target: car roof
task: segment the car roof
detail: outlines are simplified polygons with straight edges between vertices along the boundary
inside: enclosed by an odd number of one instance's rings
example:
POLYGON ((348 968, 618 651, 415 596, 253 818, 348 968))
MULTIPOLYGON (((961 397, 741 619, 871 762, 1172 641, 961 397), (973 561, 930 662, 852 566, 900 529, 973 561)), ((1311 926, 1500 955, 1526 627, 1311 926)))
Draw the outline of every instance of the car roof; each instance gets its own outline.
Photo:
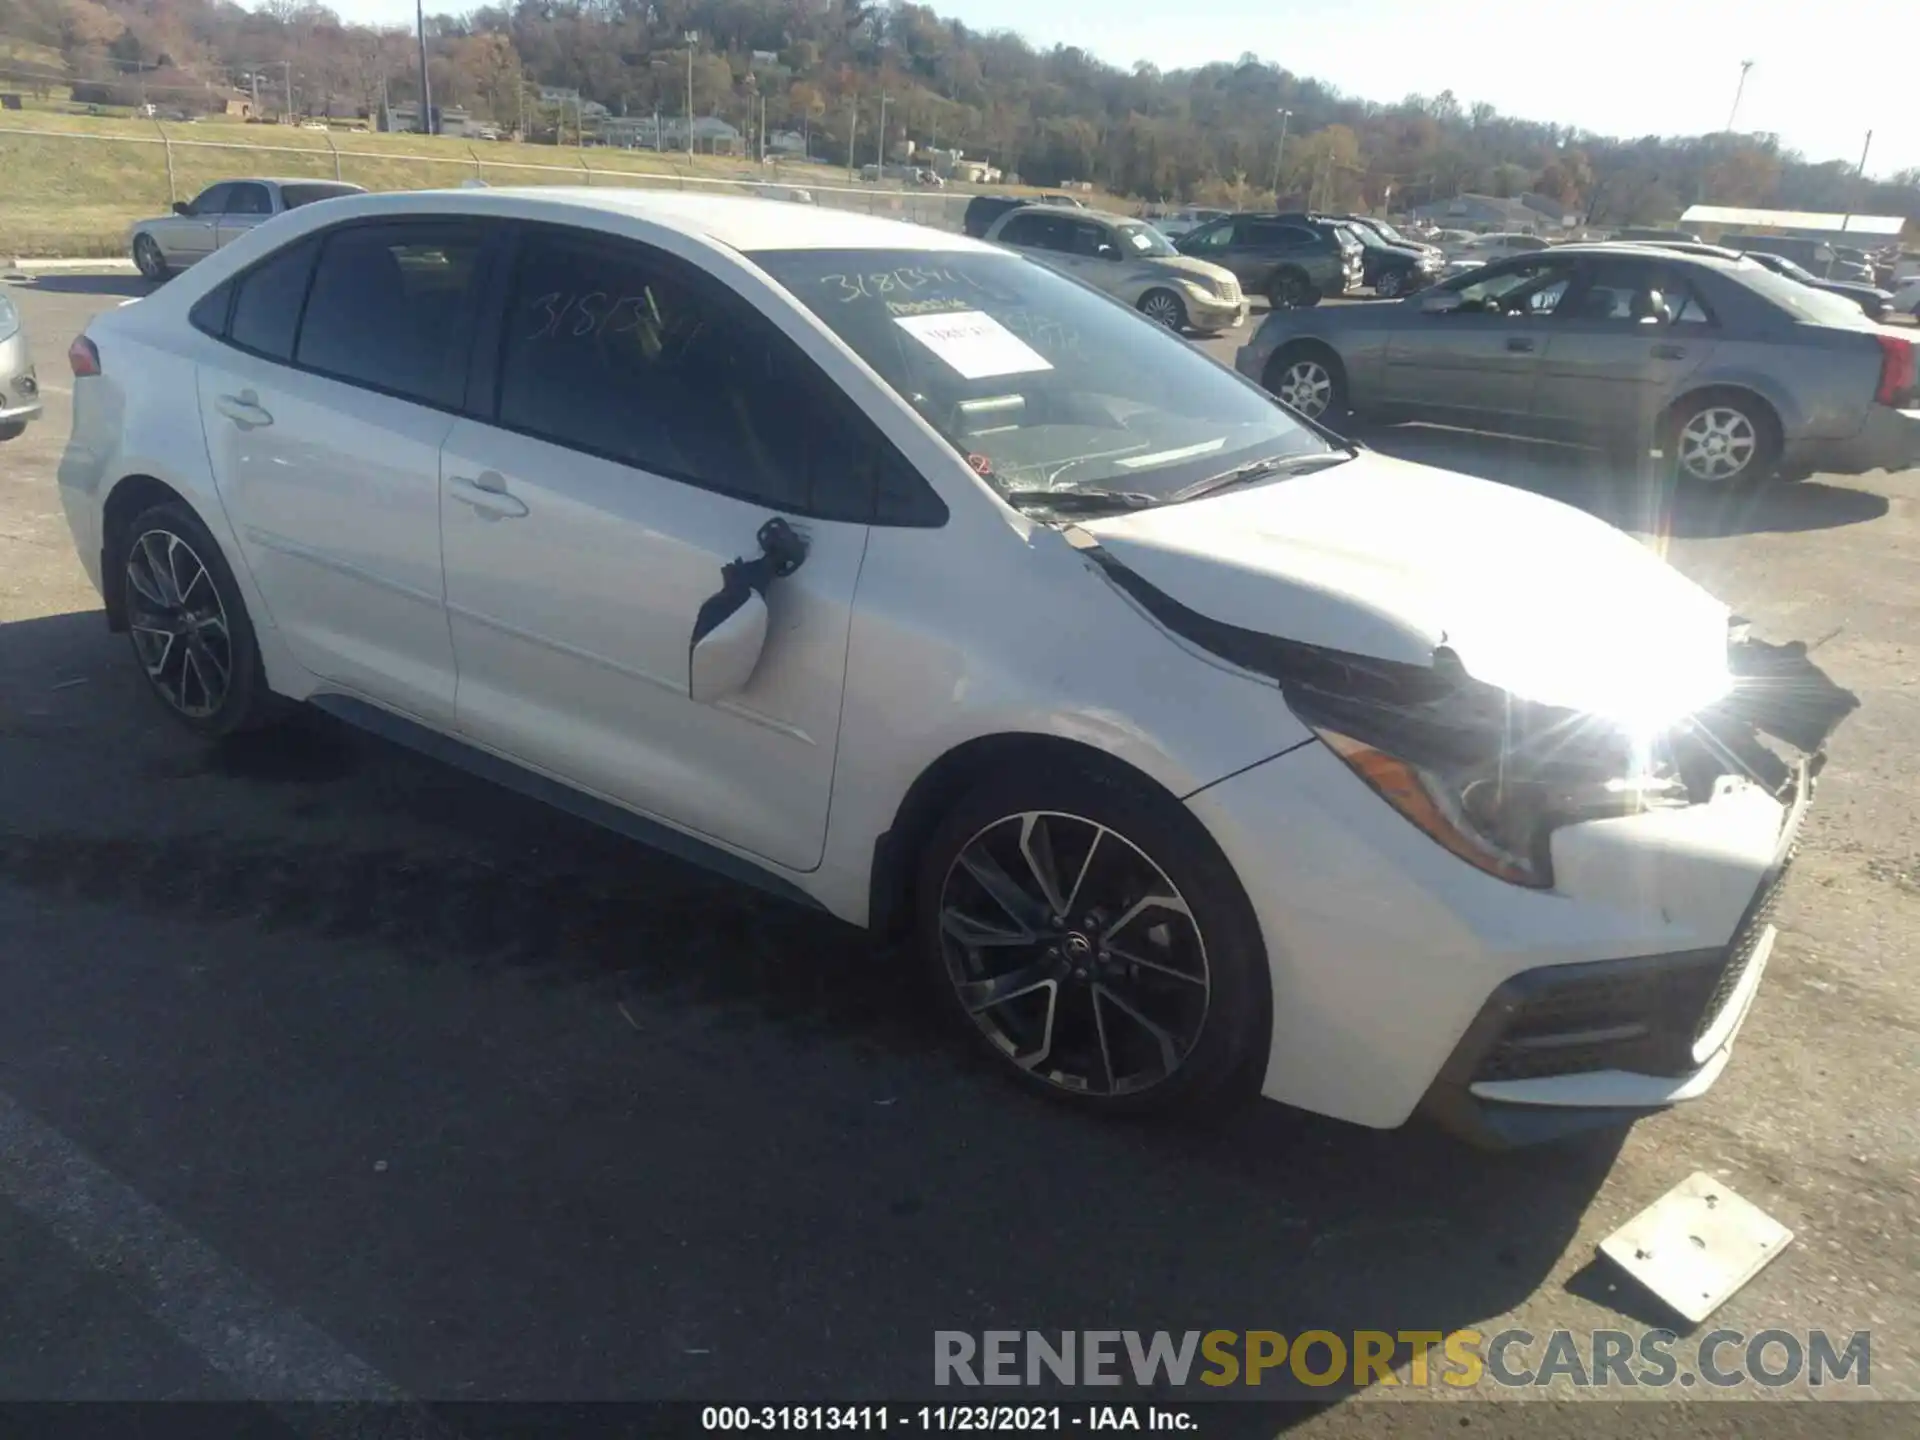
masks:
POLYGON ((1551 254, 1596 257, 1606 257, 1630 254, 1676 261, 1726 270, 1736 270, 1752 263, 1743 256, 1726 256, 1696 253, 1649 241, 1602 241, 1572 243, 1548 247, 1551 254))
POLYGON ((211 189, 216 184, 261 183, 279 186, 309 184, 340 185, 361 193, 367 193, 364 188, 350 182, 307 176, 235 176, 212 182, 204 188, 211 189))
POLYGON ((729 194, 704 194, 607 187, 529 186, 370 193, 340 202, 353 208, 333 213, 472 213, 532 220, 567 217, 582 221, 596 215, 638 219, 697 239, 742 251, 813 249, 898 249, 924 251, 989 251, 994 248, 962 235, 907 222, 816 205, 799 207, 790 201, 729 194))

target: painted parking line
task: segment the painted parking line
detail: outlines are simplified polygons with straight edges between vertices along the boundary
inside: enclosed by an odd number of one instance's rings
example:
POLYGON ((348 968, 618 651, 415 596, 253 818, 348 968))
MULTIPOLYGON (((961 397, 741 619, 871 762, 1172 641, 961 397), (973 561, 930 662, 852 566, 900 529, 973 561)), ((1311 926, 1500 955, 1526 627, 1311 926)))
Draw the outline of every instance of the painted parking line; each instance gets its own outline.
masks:
POLYGON ((368 1416, 346 1402, 377 1406, 380 1436, 450 1440, 453 1434, 390 1380, 292 1311, 276 1303, 262 1288, 10 1097, 0 1092, 0 1195, 34 1218, 91 1268, 123 1284, 143 1310, 249 1399, 280 1407, 280 1419, 302 1434, 332 1440, 365 1434, 368 1416))

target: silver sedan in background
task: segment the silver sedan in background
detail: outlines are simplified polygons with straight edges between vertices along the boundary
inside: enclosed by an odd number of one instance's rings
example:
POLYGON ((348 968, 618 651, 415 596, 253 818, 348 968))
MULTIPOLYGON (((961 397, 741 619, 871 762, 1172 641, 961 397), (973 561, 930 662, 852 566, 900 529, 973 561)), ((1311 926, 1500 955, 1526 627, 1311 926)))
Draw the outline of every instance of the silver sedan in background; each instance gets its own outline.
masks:
POLYGON ((148 280, 161 281, 173 272, 197 262, 274 215, 316 201, 364 192, 363 187, 348 182, 290 178, 245 178, 214 183, 191 201, 176 202, 170 215, 136 222, 129 233, 130 252, 138 269, 148 280))
POLYGON ((1338 425, 1346 415, 1381 421, 1419 420, 1542 438, 1595 442, 1638 456, 1656 449, 1683 479, 1719 485, 1817 471, 1855 473, 1920 465, 1920 390, 1916 386, 1914 341, 1904 332, 1874 324, 1850 301, 1809 288, 1751 262, 1615 244, 1559 247, 1481 267, 1396 303, 1275 312, 1237 354, 1237 368, 1306 416, 1338 425))
POLYGON ((40 415, 42 407, 37 379, 22 318, 18 308, 4 292, 0 292, 0 441, 15 438, 23 432, 27 423, 40 415))

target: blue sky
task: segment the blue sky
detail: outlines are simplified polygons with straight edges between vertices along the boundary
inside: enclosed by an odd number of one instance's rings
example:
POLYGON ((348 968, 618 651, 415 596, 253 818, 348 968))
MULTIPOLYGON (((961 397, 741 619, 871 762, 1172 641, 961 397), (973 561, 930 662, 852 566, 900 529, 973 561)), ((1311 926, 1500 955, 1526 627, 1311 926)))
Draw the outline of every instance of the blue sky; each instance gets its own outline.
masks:
MULTIPOLYGON (((1875 132, 1867 170, 1880 175, 1920 164, 1920 12, 1907 0, 1829 0, 1817 6, 1765 4, 1763 0, 1539 0, 1525 7, 1407 0, 1206 0, 1181 6, 1160 0, 934 0, 933 8, 982 29, 1015 29, 1037 45, 1078 44, 1123 67, 1148 56, 1165 70, 1254 53, 1364 98, 1387 101, 1451 88, 1464 105, 1484 99, 1502 112, 1620 135, 1709 132, 1725 126, 1742 60, 1754 60, 1740 107, 1738 129, 1774 131, 1814 159, 1858 160, 1867 129, 1875 132)), ((411 24, 412 0, 332 0, 341 15, 361 21, 411 24)), ((429 0, 429 11, 463 7, 429 0)))

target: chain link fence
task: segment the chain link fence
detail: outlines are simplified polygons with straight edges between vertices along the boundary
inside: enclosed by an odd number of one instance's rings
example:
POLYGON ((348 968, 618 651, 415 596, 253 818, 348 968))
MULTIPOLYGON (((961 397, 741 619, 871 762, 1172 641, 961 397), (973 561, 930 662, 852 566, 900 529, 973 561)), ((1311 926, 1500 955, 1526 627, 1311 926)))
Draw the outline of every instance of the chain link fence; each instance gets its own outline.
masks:
POLYGON ((0 202, 0 256, 33 257, 121 255, 131 222, 162 213, 219 180, 251 175, 348 181, 372 190, 444 188, 480 180, 490 186, 583 185, 761 196, 820 204, 958 232, 971 193, 849 182, 841 171, 820 165, 740 165, 753 173, 720 177, 672 167, 664 158, 602 147, 578 150, 416 137, 288 131, 284 143, 262 144, 184 136, 155 121, 152 136, 0 126, 0 202), (411 139, 440 153, 426 154, 383 147, 411 139))

